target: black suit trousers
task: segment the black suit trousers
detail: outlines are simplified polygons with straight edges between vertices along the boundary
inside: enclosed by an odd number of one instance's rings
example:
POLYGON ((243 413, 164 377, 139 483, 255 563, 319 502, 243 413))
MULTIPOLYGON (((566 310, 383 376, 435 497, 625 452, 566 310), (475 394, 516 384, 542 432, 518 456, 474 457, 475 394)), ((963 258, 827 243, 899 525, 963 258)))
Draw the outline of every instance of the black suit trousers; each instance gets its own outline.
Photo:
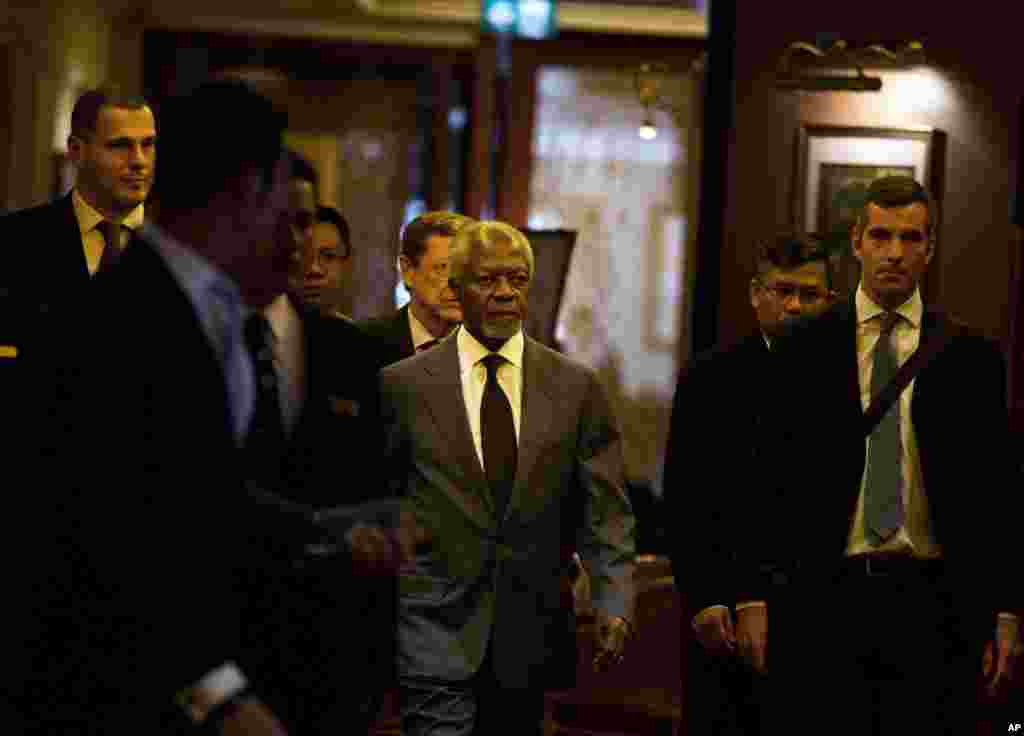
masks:
POLYGON ((769 603, 768 663, 770 694, 766 699, 765 720, 771 733, 806 734, 824 733, 857 736, 921 733, 957 736, 971 732, 974 700, 981 663, 982 638, 968 633, 982 630, 962 614, 948 576, 900 575, 879 578, 841 573, 809 586, 799 579, 779 591, 769 603))
POLYGON ((688 642, 686 688, 683 715, 687 736, 758 736, 761 732, 761 703, 766 683, 765 677, 754 672, 737 653, 712 654, 707 651, 691 636, 688 642))

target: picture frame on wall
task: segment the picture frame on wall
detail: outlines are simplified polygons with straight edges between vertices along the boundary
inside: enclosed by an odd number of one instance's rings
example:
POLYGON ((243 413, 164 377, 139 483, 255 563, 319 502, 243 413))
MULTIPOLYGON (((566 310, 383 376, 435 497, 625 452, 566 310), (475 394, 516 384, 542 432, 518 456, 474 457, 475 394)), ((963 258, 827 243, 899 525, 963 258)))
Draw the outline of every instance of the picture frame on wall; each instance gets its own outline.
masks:
MULTIPOLYGON (((836 285, 842 295, 855 288, 859 277, 859 264, 853 256, 850 233, 871 182, 884 176, 910 175, 928 189, 937 202, 942 200, 945 139, 944 132, 931 128, 884 128, 803 124, 798 131, 793 199, 792 226, 797 230, 818 236, 829 251, 838 270, 836 285)), ((933 268, 925 278, 924 291, 931 291, 936 288, 933 268)), ((934 223, 933 231, 937 247, 938 223, 934 223)))
POLYGON ((530 288, 530 307, 526 321, 525 330, 531 337, 556 350, 560 349, 555 336, 557 320, 565 290, 565 285, 572 254, 577 238, 577 231, 560 229, 545 230, 537 229, 523 229, 534 253, 534 271, 530 288))

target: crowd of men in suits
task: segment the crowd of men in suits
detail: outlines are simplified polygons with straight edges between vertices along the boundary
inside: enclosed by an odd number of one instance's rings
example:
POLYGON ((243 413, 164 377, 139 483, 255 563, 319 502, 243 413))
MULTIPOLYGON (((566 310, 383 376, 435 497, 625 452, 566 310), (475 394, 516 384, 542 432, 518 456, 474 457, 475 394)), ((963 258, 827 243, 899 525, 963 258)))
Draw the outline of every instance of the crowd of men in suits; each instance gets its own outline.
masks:
POLYGON ((665 495, 670 515, 682 524, 671 556, 678 586, 689 597, 693 637, 689 646, 687 734, 837 733, 841 734, 974 733, 984 703, 1005 714, 1001 729, 1021 719, 1011 684, 1020 650, 1021 587, 1011 582, 1019 568, 1020 460, 1008 430, 1004 364, 999 346, 922 300, 920 284, 934 253, 937 208, 929 193, 910 177, 885 177, 872 183, 851 235, 852 252, 861 265, 860 282, 849 298, 838 299, 830 259, 816 241, 786 232, 762 244, 749 295, 760 328, 753 335, 697 356, 687 368, 676 391, 665 472, 665 495))
MULTIPOLYGON (((398 265, 411 302, 393 314, 356 325, 345 315, 353 242, 345 216, 321 204, 313 167, 281 144, 287 119, 273 104, 241 82, 220 78, 166 101, 157 120, 148 102, 101 89, 84 94, 74 108, 68 145, 78 176, 70 195, 0 219, 8 259, 0 279, 0 385, 8 426, 19 430, 4 447, 8 497, 9 623, 3 649, 11 677, 4 701, 15 733, 366 734, 389 687, 400 691, 402 733, 445 736, 542 733, 543 693, 574 669, 576 626, 563 594, 566 569, 577 556, 587 568, 597 618, 594 668, 621 662, 633 633, 634 518, 624 484, 621 434, 595 373, 523 333, 535 258, 527 237, 509 224, 436 211, 417 217, 402 232, 398 265)), ((850 239, 863 276, 850 300, 837 299, 827 254, 806 238, 788 234, 765 243, 749 291, 760 329, 748 338, 694 358, 677 387, 665 476, 665 505, 677 530, 671 557, 689 609, 687 734, 819 733, 969 733, 979 682, 993 695, 1007 690, 1019 649, 1020 586, 1013 581, 1019 467, 1007 429, 1003 361, 996 346, 922 301, 919 284, 934 253, 935 203, 913 179, 892 176, 874 183, 850 239)))
POLYGON ((630 630, 633 517, 624 489, 620 433, 595 375, 522 333, 533 266, 532 246, 515 227, 429 212, 404 229, 398 266, 412 297, 411 305, 377 323, 356 326, 344 313, 344 283, 353 243, 346 218, 319 203, 315 171, 281 143, 287 119, 272 103, 238 80, 218 79, 164 102, 157 117, 147 101, 97 89, 80 97, 73 111, 69 152, 78 173, 68 196, 0 219, 0 242, 19 243, 0 278, 3 399, 18 435, 5 448, 5 472, 17 480, 5 558, 22 560, 9 579, 13 616, 3 648, 11 677, 3 695, 12 733, 365 734, 388 688, 399 688, 404 733, 491 733, 508 724, 521 733, 541 733, 544 688, 554 655, 575 643, 575 628, 561 593, 567 555, 577 550, 589 564, 600 610, 594 667, 621 660, 630 630))

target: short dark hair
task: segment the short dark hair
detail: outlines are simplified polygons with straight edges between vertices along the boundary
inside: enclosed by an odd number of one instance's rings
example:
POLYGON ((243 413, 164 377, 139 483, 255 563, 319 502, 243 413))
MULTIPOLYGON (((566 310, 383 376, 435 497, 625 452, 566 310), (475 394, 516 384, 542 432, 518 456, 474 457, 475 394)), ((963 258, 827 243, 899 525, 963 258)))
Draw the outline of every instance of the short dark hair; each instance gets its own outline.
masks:
POLYGON ((320 199, 318 175, 314 166, 307 158, 290 147, 286 147, 286 154, 288 158, 290 169, 289 178, 292 182, 296 180, 310 182, 312 189, 314 201, 319 206, 320 199))
POLYGON ((421 258, 426 250, 426 241, 433 236, 453 237, 465 225, 474 221, 473 219, 457 213, 446 211, 435 211, 425 213, 417 217, 406 225, 402 233, 400 255, 405 256, 414 266, 418 266, 421 258))
POLYGON ((833 289, 833 273, 828 251, 812 237, 803 234, 786 231, 779 233, 772 239, 764 241, 759 245, 755 278, 762 283, 765 275, 774 270, 791 271, 813 262, 822 262, 825 272, 827 289, 833 289))
POLYGON ((873 204, 884 209, 888 209, 907 206, 916 203, 921 203, 926 207, 928 214, 926 233, 930 236, 932 232, 932 225, 937 215, 936 202, 925 188, 910 176, 889 176, 874 180, 868 188, 856 222, 856 228, 858 232, 862 231, 868 220, 868 207, 873 204))
POLYGON ((349 258, 352 253, 352 249, 350 237, 350 229, 347 220, 341 212, 332 207, 321 205, 317 207, 316 218, 317 223, 325 223, 333 225, 338 231, 340 236, 341 241, 345 246, 345 251, 344 258, 349 258))
POLYGON ((83 140, 88 140, 95 132, 100 112, 103 107, 112 107, 137 110, 148 106, 148 102, 141 96, 124 94, 114 86, 104 86, 99 88, 89 90, 83 93, 77 100, 73 108, 71 116, 71 136, 83 140))
POLYGON ((215 195, 230 186, 232 181, 253 170, 259 173, 264 191, 269 191, 273 183, 274 170, 283 155, 282 139, 288 118, 266 98, 241 81, 222 79, 203 83, 186 93, 170 98, 161 108, 163 130, 160 141, 160 161, 154 185, 154 196, 162 210, 186 210, 201 207, 215 195))

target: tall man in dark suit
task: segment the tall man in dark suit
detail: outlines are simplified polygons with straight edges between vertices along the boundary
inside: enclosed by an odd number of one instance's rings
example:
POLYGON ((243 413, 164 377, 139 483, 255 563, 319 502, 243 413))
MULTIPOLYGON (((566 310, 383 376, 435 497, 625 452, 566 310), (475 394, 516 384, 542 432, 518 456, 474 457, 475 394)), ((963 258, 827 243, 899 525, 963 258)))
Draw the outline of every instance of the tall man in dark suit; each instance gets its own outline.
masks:
MULTIPOLYGON (((270 328, 270 347, 283 424, 277 459, 277 493, 288 502, 329 520, 333 535, 343 534, 352 551, 355 575, 342 575, 338 564, 306 564, 302 572, 282 575, 269 548, 270 563, 251 570, 251 602, 246 614, 249 641, 257 645, 250 655, 259 661, 287 723, 299 734, 365 733, 386 689, 394 684, 396 590, 394 548, 404 530, 396 517, 398 507, 383 497, 384 483, 340 483, 337 464, 342 458, 353 477, 379 469, 383 446, 377 395, 377 343, 348 320, 322 313, 317 304, 303 304, 296 295, 284 293, 262 309, 270 328)), ((302 214, 302 199, 289 198, 289 217, 296 246, 307 263, 314 245, 295 224, 302 214)), ((292 163, 303 160, 293 153, 292 163)), ((272 527, 267 537, 277 537, 272 527)))
MULTIPOLYGON (((39 407, 64 377, 59 373, 66 332, 79 329, 102 330, 103 319, 94 314, 84 319, 84 324, 71 320, 71 311, 78 311, 91 275, 112 265, 128 239, 129 232, 143 225, 143 205, 152 184, 156 160, 156 122, 145 100, 105 89, 84 92, 73 108, 67 151, 77 170, 76 185, 69 194, 53 202, 0 217, 0 243, 4 249, 3 267, 0 271, 0 343, 6 346, 0 365, 0 394, 5 407, 26 410, 20 422, 11 422, 29 449, 38 438, 35 432, 50 433, 52 427, 39 407)), ((7 414, 18 418, 18 410, 7 414)))
POLYGON ((592 372, 529 338, 522 331, 533 268, 531 245, 519 230, 503 223, 483 222, 461 228, 452 241, 450 283, 462 309, 463 325, 437 348, 385 368, 381 373, 383 411, 390 438, 388 466, 414 514, 431 533, 432 551, 418 557, 399 577, 399 667, 403 733, 448 735, 505 733, 540 734, 543 714, 542 692, 561 642, 575 633, 571 610, 562 606, 561 582, 567 538, 575 543, 591 572, 594 603, 600 619, 595 666, 602 667, 622 658, 631 615, 634 519, 623 485, 621 438, 600 383, 592 372))
POLYGON ((781 393, 770 348, 787 321, 806 315, 820 314, 833 300, 828 258, 824 250, 804 237, 782 233, 759 248, 756 272, 750 282, 749 296, 760 329, 734 344, 719 346, 696 357, 686 369, 676 389, 664 477, 665 498, 673 523, 682 525, 670 551, 677 585, 689 607, 683 623, 695 633, 688 638, 687 675, 686 733, 695 734, 756 734, 761 732, 758 679, 753 664, 738 656, 736 639, 747 640, 745 610, 759 596, 758 571, 749 569, 749 557, 738 546, 750 521, 761 518, 762 500, 771 494, 766 486, 780 482, 774 468, 787 462, 774 446, 775 433, 784 420, 786 396, 781 393), (709 480, 724 492, 709 493, 709 480), (741 621, 738 633, 733 611, 741 621))
POLYGON ((157 184, 158 218, 140 232, 116 268, 100 276, 88 305, 102 315, 126 303, 138 307, 146 320, 120 319, 89 341, 89 351, 72 352, 83 365, 76 388, 77 430, 70 458, 83 473, 72 493, 62 495, 45 525, 54 529, 57 568, 39 583, 38 626, 28 632, 28 696, 22 702, 38 732, 186 734, 203 725, 215 733, 283 734, 282 718, 299 724, 287 687, 260 648, 274 643, 253 638, 253 571, 297 580, 296 570, 330 554, 339 564, 332 585, 344 585, 350 535, 325 533, 317 515, 289 512, 297 500, 312 503, 323 489, 306 467, 329 430, 321 425, 334 419, 330 385, 312 370, 319 363, 308 360, 303 411, 281 411, 292 395, 277 379, 265 309, 285 289, 294 245, 287 217, 288 160, 281 146, 285 118, 270 103, 237 81, 205 84, 165 106, 168 162, 157 184), (286 481, 293 497, 275 494, 286 481), (194 161, 202 161, 203 175, 197 178, 194 161), (322 426, 306 433, 303 422, 322 426))
MULTIPOLYGON (((73 108, 68 149, 77 169, 77 184, 67 196, 47 204, 19 211, 0 217, 0 245, 3 249, 3 264, 0 268, 0 401, 7 431, 0 458, 11 485, 9 515, 20 520, 4 536, 4 559, 18 559, 37 544, 32 521, 44 517, 48 510, 39 503, 50 496, 50 488, 66 489, 68 467, 54 456, 65 440, 61 431, 69 414, 68 384, 76 337, 104 332, 109 319, 123 317, 124 305, 113 316, 89 312, 86 299, 92 274, 114 263, 131 230, 142 225, 143 204, 152 183, 155 165, 156 129, 153 113, 144 100, 108 90, 93 90, 81 95, 73 108)), ((28 600, 40 566, 40 554, 8 567, 8 593, 12 600, 28 600)), ((29 614, 29 606, 17 606, 12 612, 29 614)))
POLYGON ((462 215, 450 212, 439 211, 424 213, 406 225, 402 234, 399 264, 404 284, 410 295, 410 302, 392 315, 363 322, 359 325, 371 335, 378 339, 381 345, 383 365, 390 364, 433 346, 448 334, 462 320, 459 304, 448 283, 449 256, 448 251, 451 240, 458 230, 472 220, 462 215))
POLYGON ((41 303, 64 296, 88 282, 88 277, 114 261, 127 242, 129 231, 139 228, 143 221, 143 204, 152 186, 156 161, 156 121, 145 99, 121 95, 105 88, 83 93, 73 108, 67 154, 76 168, 76 184, 69 194, 54 202, 7 215, 0 223, 4 237, 20 247, 7 246, 14 261, 4 263, 12 284, 38 290, 36 297, 41 303), (39 258, 46 258, 47 268, 39 269, 39 258), (18 266, 25 270, 12 273, 10 269, 18 266))
POLYGON ((748 533, 765 562, 783 562, 791 575, 786 592, 749 611, 761 620, 751 626, 751 651, 766 650, 769 679, 781 685, 774 697, 776 727, 795 733, 887 734, 911 732, 957 734, 973 732, 973 708, 986 648, 992 656, 985 668, 989 690, 1000 691, 1012 674, 1024 594, 1013 578, 1020 481, 1007 427, 1004 366, 998 346, 923 303, 918 285, 933 256, 937 211, 928 193, 911 178, 890 176, 873 183, 852 234, 853 249, 863 271, 855 296, 780 341, 783 384, 790 393, 786 412, 790 469, 771 501, 771 513, 755 521, 748 533), (949 338, 866 436, 865 409, 915 350, 927 348, 945 333, 949 338))

